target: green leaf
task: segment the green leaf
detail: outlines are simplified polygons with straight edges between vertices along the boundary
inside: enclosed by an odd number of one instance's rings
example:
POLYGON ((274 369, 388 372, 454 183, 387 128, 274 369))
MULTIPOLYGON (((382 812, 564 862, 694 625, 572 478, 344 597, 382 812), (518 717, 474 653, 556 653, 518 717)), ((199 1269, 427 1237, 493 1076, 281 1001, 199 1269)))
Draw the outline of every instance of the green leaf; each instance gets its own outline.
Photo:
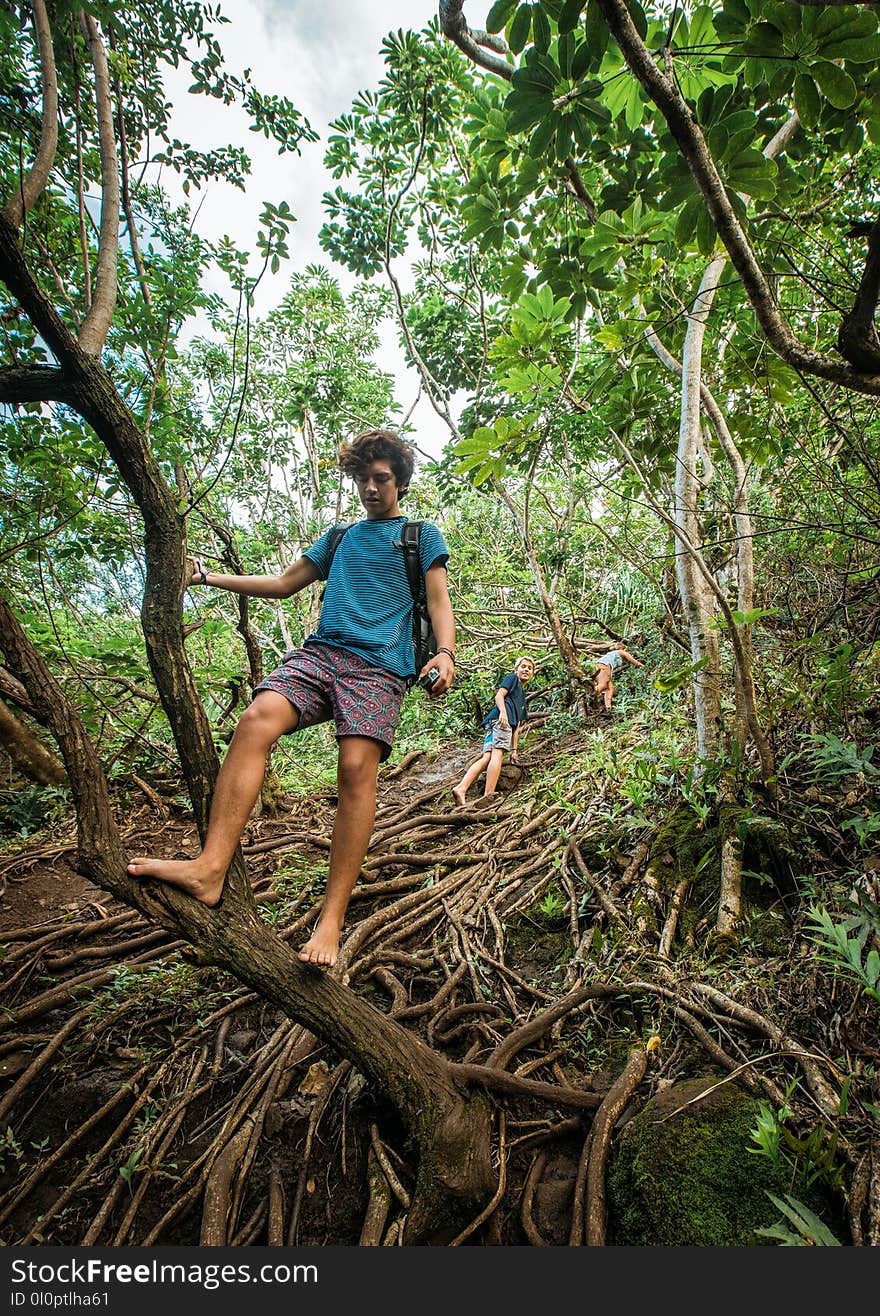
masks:
POLYGON ((775 162, 764 161, 760 164, 736 164, 728 170, 727 181, 730 188, 744 196, 765 199, 773 197, 776 191, 775 172, 775 162), (765 165, 774 165, 773 171, 766 170, 765 165))
POLYGON ((795 78, 794 89, 795 103, 798 114, 805 127, 810 128, 814 127, 818 121, 821 110, 821 99, 813 78, 806 74, 798 73, 795 78))
POLYGON ((733 615, 738 624, 749 625, 764 617, 776 615, 780 609, 775 608, 759 608, 753 609, 744 614, 734 612, 733 615))
POLYGON ((696 196, 688 200, 679 215, 675 230, 675 240, 678 247, 685 248, 692 243, 695 237, 698 219, 699 215, 705 208, 702 196, 696 196))
POLYGON ((842 59, 857 64, 877 63, 880 59, 880 37, 875 34, 865 38, 843 37, 837 40, 832 40, 821 47, 821 55, 828 60, 842 59))
POLYGON ((867 981, 871 987, 876 987, 880 978, 880 955, 875 948, 868 953, 865 963, 864 970, 867 981))
POLYGON ((707 5, 700 5, 694 11, 688 35, 687 43, 690 48, 710 45, 716 42, 716 34, 714 26, 713 12, 711 7, 707 5))
POLYGON ((666 675, 658 675, 654 681, 654 687, 663 692, 668 692, 679 688, 683 685, 694 675, 709 664, 710 658, 706 656, 695 663, 666 675))
POLYGON ((570 33, 577 27, 581 13, 585 6, 585 0, 565 0, 558 22, 558 29, 561 34, 570 33))
POLYGON ((467 455, 474 454, 479 455, 481 461, 493 449, 497 441, 497 436, 494 429, 487 427, 478 427, 470 437, 462 439, 455 445, 454 450, 457 455, 467 455))
POLYGON ((714 222, 708 210, 704 204, 697 215, 696 236, 698 249, 702 254, 707 256, 711 255, 717 243, 718 237, 714 222))
POLYGON ((542 64, 530 61, 523 64, 513 73, 511 81, 513 89, 518 92, 523 91, 528 93, 544 95, 552 99, 557 79, 555 73, 542 64))
MULTIPOLYGON (((791 1221, 802 1238, 794 1240, 796 1244, 802 1241, 802 1245, 840 1246, 839 1242, 819 1218, 803 1203, 788 1193, 784 1201, 768 1191, 767 1194, 781 1213, 791 1221)), ((764 1230, 757 1230, 756 1233, 763 1234, 764 1230)))
POLYGON ((538 123, 529 141, 528 152, 534 158, 541 158, 545 155, 557 129, 559 122, 559 116, 554 114, 546 114, 538 123))
POLYGON ((491 33, 498 33, 503 29, 517 5, 517 0, 496 0, 486 18, 486 30, 491 33))
POLYGON ((584 32, 587 46, 592 53, 598 67, 610 41, 610 32, 596 0, 589 0, 586 16, 584 32))
POLYGON ((832 63, 820 60, 810 66, 810 72, 828 101, 837 109, 847 109, 855 103, 857 92, 855 82, 844 70, 832 63))
POLYGON ((644 10, 638 0, 629 0, 628 7, 632 21, 639 35, 643 40, 647 37, 648 29, 648 21, 644 10))
POLYGON ((641 125, 645 111, 645 106, 642 98, 640 84, 633 78, 625 106, 625 121, 628 129, 632 132, 641 125))
POLYGON ((508 44, 512 52, 518 54, 524 49, 530 33, 532 22, 532 13, 533 5, 529 3, 524 3, 519 5, 512 22, 508 36, 508 44))
POLYGON ((750 56, 759 57, 781 58, 785 54, 781 32, 771 23, 762 21, 754 24, 750 27, 742 48, 743 53, 750 56))
POLYGON ((580 150, 584 152, 588 151, 592 142, 593 135, 591 125, 588 119, 582 114, 576 112, 569 116, 575 141, 580 150))
POLYGON ((550 44, 551 34, 549 21, 542 5, 538 3, 533 6, 532 19, 533 39, 535 47, 542 52, 548 52, 550 44))
POLYGON ((589 68, 591 60, 591 48, 588 40, 581 40, 576 48, 572 60, 570 75, 573 81, 579 82, 589 68))
POLYGON ((572 145, 572 121, 571 117, 565 117, 560 120, 558 127, 556 139, 556 157, 560 162, 565 160, 571 151, 572 145))
POLYGON ((868 37, 876 31, 876 19, 867 14, 854 12, 851 8, 843 14, 839 9, 830 6, 817 17, 813 31, 814 39, 823 46, 826 41, 832 42, 844 36, 848 39, 854 37, 868 37))
MULTIPOLYGON (((736 609, 731 609, 731 618, 737 626, 751 625, 756 621, 766 616, 777 615, 779 608, 757 608, 745 613, 736 609)), ((727 625, 726 619, 720 616, 708 624, 714 629, 726 629, 727 625)))
POLYGON ((515 96, 511 95, 505 103, 505 108, 509 110, 508 131, 513 134, 527 131, 540 121, 551 110, 552 102, 551 98, 536 95, 534 92, 524 93, 517 92, 515 96))
POLYGON ((840 141, 840 149, 845 154, 856 155, 862 147, 865 133, 862 125, 853 119, 844 126, 840 141))
POLYGON ((559 36, 557 48, 557 57, 561 73, 564 78, 570 78, 572 74, 572 63, 576 47, 576 40, 572 32, 567 32, 559 36))
POLYGON ((615 352, 621 351, 623 347, 624 341, 619 331, 615 328, 611 326, 605 326, 597 332, 594 336, 595 341, 601 342, 608 350, 615 352))

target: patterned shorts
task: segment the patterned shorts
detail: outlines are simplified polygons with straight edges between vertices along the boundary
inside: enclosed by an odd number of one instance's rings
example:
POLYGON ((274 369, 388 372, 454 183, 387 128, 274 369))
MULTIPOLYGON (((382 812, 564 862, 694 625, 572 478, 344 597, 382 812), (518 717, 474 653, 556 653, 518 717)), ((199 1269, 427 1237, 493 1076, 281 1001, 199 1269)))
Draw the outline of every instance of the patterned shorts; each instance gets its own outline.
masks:
POLYGON ((285 654, 280 667, 264 679, 255 689, 255 694, 262 690, 271 690, 286 697, 300 715, 297 730, 331 720, 335 721, 337 738, 348 736, 361 736, 379 741, 382 745, 381 762, 389 757, 407 683, 404 679, 376 667, 363 658, 348 651, 321 644, 310 644, 285 654))

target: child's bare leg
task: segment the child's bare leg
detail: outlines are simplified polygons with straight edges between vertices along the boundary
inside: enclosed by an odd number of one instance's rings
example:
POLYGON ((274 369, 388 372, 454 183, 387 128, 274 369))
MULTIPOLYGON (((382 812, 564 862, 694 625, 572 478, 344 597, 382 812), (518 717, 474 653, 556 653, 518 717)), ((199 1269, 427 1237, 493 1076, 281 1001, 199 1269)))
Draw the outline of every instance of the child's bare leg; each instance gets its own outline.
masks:
POLYGON ((612 703, 613 696, 615 692, 615 688, 612 681, 609 680, 603 692, 603 696, 605 709, 610 711, 612 703))
POLYGON ((339 739, 338 777, 337 781, 338 803, 332 834, 327 886, 319 920, 312 935, 298 952, 298 959, 320 967, 332 967, 338 958, 339 942, 347 907, 367 849, 375 818, 377 776, 382 746, 379 741, 360 736, 346 736, 339 739))
POLYGON ((179 887, 202 903, 213 906, 219 901, 229 864, 259 793, 265 773, 267 751, 283 733, 295 730, 299 714, 285 697, 273 691, 260 691, 240 720, 218 775, 211 806, 209 825, 202 850, 195 859, 181 861, 137 856, 128 865, 128 872, 139 878, 153 878, 179 887))
POLYGON ((490 759, 490 752, 485 752, 469 765, 461 781, 451 790, 457 804, 464 805, 467 791, 480 774, 488 766, 490 759))
POLYGON ((605 707, 609 707, 607 690, 611 684, 611 676, 610 669, 603 665, 597 672, 595 680, 595 691, 596 695, 602 697, 605 707))
POLYGON ((492 749, 489 763, 486 773, 486 779, 484 791, 484 797, 493 794, 497 788, 503 761, 503 750, 499 749, 492 749))

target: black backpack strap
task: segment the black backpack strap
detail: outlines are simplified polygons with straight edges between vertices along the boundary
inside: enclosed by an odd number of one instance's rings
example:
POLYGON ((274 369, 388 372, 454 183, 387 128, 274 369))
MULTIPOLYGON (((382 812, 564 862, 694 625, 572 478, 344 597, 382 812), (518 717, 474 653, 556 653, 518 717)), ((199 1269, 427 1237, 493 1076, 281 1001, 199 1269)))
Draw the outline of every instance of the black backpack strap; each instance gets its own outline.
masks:
POLYGON ((329 576, 330 567, 339 544, 344 536, 350 528, 350 524, 337 524, 331 529, 328 545, 330 555, 327 566, 326 576, 329 576))
POLYGON ((404 524, 401 535, 405 566, 413 599, 416 604, 424 594, 423 576, 421 568, 419 547, 422 521, 408 521, 404 524))

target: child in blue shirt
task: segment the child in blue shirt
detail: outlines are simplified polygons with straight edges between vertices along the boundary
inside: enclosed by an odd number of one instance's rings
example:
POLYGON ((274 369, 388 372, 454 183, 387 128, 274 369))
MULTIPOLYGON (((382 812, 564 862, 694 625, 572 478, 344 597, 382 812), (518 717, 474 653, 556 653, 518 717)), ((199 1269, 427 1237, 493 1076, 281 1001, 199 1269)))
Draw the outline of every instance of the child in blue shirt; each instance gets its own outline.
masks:
POLYGON ((515 665, 514 670, 503 679, 496 691, 492 708, 483 720, 486 731, 481 754, 470 764, 461 780, 451 791, 458 805, 464 804, 468 789, 485 769, 486 773, 484 797, 493 794, 497 787, 505 753, 509 751, 513 762, 518 760, 517 746, 520 728, 526 717, 526 698, 523 686, 535 675, 535 664, 530 657, 521 657, 515 665))

